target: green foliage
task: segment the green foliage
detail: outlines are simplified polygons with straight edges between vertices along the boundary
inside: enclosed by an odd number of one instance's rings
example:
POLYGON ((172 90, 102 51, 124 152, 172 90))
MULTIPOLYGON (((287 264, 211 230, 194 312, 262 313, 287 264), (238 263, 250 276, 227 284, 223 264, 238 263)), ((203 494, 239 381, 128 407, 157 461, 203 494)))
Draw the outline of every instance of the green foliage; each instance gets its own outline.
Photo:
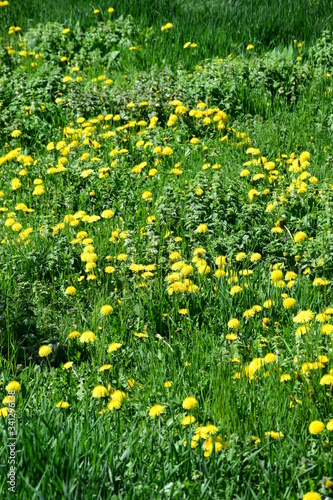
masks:
POLYGON ((124 19, 121 17, 114 21, 108 20, 102 23, 97 23, 86 30, 82 30, 78 24, 67 34, 63 34, 64 27, 57 23, 53 23, 49 22, 45 25, 39 25, 35 28, 30 29, 27 33, 26 36, 29 47, 36 52, 42 52, 43 56, 47 62, 48 66, 52 64, 59 66, 59 62, 60 57, 67 57, 67 61, 72 65, 87 68, 90 66, 97 67, 103 67, 109 70, 117 69, 121 65, 119 61, 121 52, 130 47, 142 43, 147 43, 148 37, 142 34, 141 30, 135 26, 132 18, 129 16, 124 19))
POLYGON ((309 49, 309 57, 311 61, 313 61, 314 66, 319 72, 325 70, 332 70, 333 66, 333 42, 332 35, 329 31, 325 30, 313 46, 309 49))
MULTIPOLYGON (((332 417, 332 384, 324 385, 321 378, 333 371, 332 340, 331 326, 333 253, 332 157, 332 1, 283 2, 160 0, 118 1, 112 14, 109 2, 84 0, 11 2, 0 8, 0 179, 0 399, 4 399, 9 381, 18 380, 22 388, 15 394, 16 424, 16 498, 184 498, 301 499, 307 491, 318 491, 325 499, 332 496, 327 479, 333 480, 331 430, 312 436, 308 425, 315 419, 327 424, 332 417), (310 310, 314 318, 296 324, 298 312, 310 310), (187 410, 184 398, 194 396, 198 404, 187 410), (157 403, 164 412, 154 418, 150 413, 157 403), (93 390, 103 385, 104 397, 94 397, 93 390), (83 333, 96 336, 95 342, 85 343, 83 333), (197 419, 189 426, 182 423, 184 416, 197 419), (282 271, 282 279, 273 279, 272 271, 282 271), (228 325, 231 318, 239 319, 239 327, 228 325), (289 309, 284 298, 296 300, 289 309), (44 357, 41 345, 52 349, 44 357), (113 306, 106 316, 102 306, 113 306), (169 21, 174 28, 160 30, 169 21), (9 26, 22 28, 8 34, 9 26), (186 41, 198 44, 183 49, 186 41)), ((0 497, 9 497, 7 479, 9 430, 5 399, 0 410, 1 454, 0 497)))

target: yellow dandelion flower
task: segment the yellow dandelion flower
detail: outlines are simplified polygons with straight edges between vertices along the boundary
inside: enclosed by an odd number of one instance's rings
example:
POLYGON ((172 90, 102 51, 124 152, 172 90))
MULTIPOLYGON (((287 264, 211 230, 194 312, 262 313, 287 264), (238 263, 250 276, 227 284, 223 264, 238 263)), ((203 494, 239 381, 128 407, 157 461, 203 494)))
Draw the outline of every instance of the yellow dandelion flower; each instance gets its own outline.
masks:
POLYGON ((63 369, 66 370, 70 369, 73 365, 73 362, 72 361, 68 361, 70 362, 66 362, 63 366, 63 369))
POLYGON ((245 259, 246 258, 246 254, 243 252, 239 252, 236 256, 236 261, 241 261, 245 259))
POLYGON ((315 278, 312 284, 316 287, 321 286, 326 286, 331 283, 329 282, 331 281, 322 278, 315 278))
POLYGON ((309 492, 304 495, 303 494, 302 500, 321 500, 322 498, 323 497, 319 494, 320 493, 312 492, 313 491, 309 492))
POLYGON ((188 313, 188 309, 184 308, 182 309, 181 309, 177 312, 179 312, 179 314, 183 315, 187 315, 188 313))
POLYGON ((269 353, 267 354, 266 354, 264 358, 264 362, 267 364, 268 363, 276 362, 276 357, 273 353, 269 353))
POLYGON ((108 209, 107 209, 102 212, 101 217, 107 219, 114 217, 114 212, 112 210, 108 209))
POLYGON ((301 153, 300 158, 301 162, 309 161, 310 160, 310 156, 311 156, 309 152, 306 151, 301 153))
POLYGON ((109 345, 108 349, 108 353, 114 352, 121 348, 122 346, 122 344, 117 342, 113 342, 109 345))
POLYGON ((293 319, 294 322, 297 323, 304 324, 310 322, 314 316, 314 313, 310 310, 303 310, 305 311, 300 311, 293 319))
POLYGON ((110 305, 106 305, 108 304, 101 306, 100 314, 103 316, 107 316, 113 313, 113 307, 110 305))
POLYGON ((242 288, 238 285, 233 285, 230 291, 230 292, 231 295, 235 295, 241 292, 242 292, 242 288))
POLYGON ((292 298, 288 297, 289 298, 284 299, 283 303, 283 307, 286 309, 289 309, 295 306, 296 302, 296 300, 292 298))
POLYGON ((68 402, 63 401, 59 401, 56 405, 57 408, 67 409, 70 406, 68 402))
POLYGON ((106 387, 102 385, 98 385, 93 389, 92 393, 92 397, 95 398, 102 398, 107 396, 108 395, 108 391, 106 387))
POLYGON ((297 274, 295 272, 289 271, 288 271, 285 276, 285 280, 288 281, 294 280, 297 279, 297 274))
POLYGON ((173 24, 171 23, 166 23, 165 25, 161 27, 161 31, 167 31, 173 28, 173 24))
MULTIPOLYGON (((193 449, 197 448, 198 444, 195 440, 192 439, 190 442, 191 449, 193 449)), ((186 447, 188 443, 186 439, 184 442, 184 446, 186 447)))
POLYGON ((20 383, 17 381, 10 381, 5 388, 7 392, 12 391, 19 392, 21 389, 20 383))
POLYGON ((333 325, 328 323, 325 323, 321 328, 320 332, 325 335, 329 335, 333 333, 333 325))
POLYGON ((8 409, 7 407, 3 407, 1 408, 0 409, 0 417, 4 417, 3 418, 7 417, 8 413, 8 409))
POLYGON ((152 406, 149 411, 149 416, 153 418, 160 416, 165 410, 163 406, 158 404, 157 404, 153 406, 152 406))
POLYGON ((117 260, 122 261, 126 261, 127 259, 127 255, 125 253, 121 253, 117 256, 117 260))
POLYGON ((231 318, 228 323, 228 328, 233 329, 238 329, 240 325, 240 323, 238 319, 236 318, 231 318))
POLYGON ((134 332, 134 336, 135 336, 140 339, 147 338, 149 338, 149 335, 146 333, 134 332))
POLYGON ((277 282, 283 279, 283 274, 281 270, 277 269, 271 272, 271 281, 277 282))
POLYGON ((333 385, 333 375, 329 374, 325 374, 321 379, 320 381, 320 385, 333 385))
POLYGON ((183 426, 186 426, 191 425, 191 424, 196 422, 196 420, 194 416, 191 415, 183 417, 181 422, 183 426))
POLYGON ((283 438, 284 436, 285 435, 281 432, 271 431, 267 432, 265 432, 265 436, 273 438, 274 440, 278 440, 283 438))
POLYGON ((315 420, 316 421, 312 421, 309 426, 309 431, 312 435, 316 435, 321 433, 325 428, 325 426, 321 421, 315 420))
POLYGON ((251 202, 253 200, 255 196, 259 196, 261 194, 255 189, 251 189, 248 193, 248 197, 251 202))
POLYGON ((251 309, 245 310, 243 314, 243 317, 247 319, 250 318, 254 317, 255 315, 255 311, 252 307, 251 309))
POLYGON ((126 395, 123 391, 119 390, 117 390, 112 394, 111 399, 108 405, 108 408, 109 410, 120 409, 121 406, 123 401, 126 399, 126 395))
POLYGON ((69 339, 73 339, 78 338, 81 334, 77 331, 74 331, 70 332, 67 338, 69 339))
POLYGON ((52 353, 52 349, 48 346, 46 345, 42 345, 39 349, 39 356, 42 357, 47 357, 52 353))
POLYGON ((270 319, 266 317, 265 316, 262 320, 262 326, 263 328, 267 328, 270 322, 270 319))
POLYGON ((122 402, 119 400, 110 400, 108 404, 108 409, 112 411, 112 410, 116 409, 120 409, 122 402))
POLYGON ((193 396, 188 396, 190 397, 186 397, 183 402, 182 405, 184 409, 188 410, 196 408, 198 406, 198 402, 197 401, 193 396))
POLYGON ((94 343, 97 339, 96 335, 91 331, 84 331, 80 337, 80 342, 83 343, 94 343))
POLYGON ((99 369, 99 372, 103 372, 109 370, 111 368, 111 364, 106 364, 102 365, 99 369))
POLYGON ((304 241, 307 237, 306 233, 301 231, 295 233, 294 238, 295 243, 300 243, 304 241))
POLYGON ((196 230, 197 233, 205 233, 209 230, 208 229, 207 225, 202 223, 201 225, 200 223, 196 230))
POLYGON ((152 193, 149 191, 144 191, 142 195, 142 199, 146 201, 151 201, 152 199, 152 193))
POLYGON ((34 189, 32 194, 35 196, 39 196, 43 194, 44 194, 45 190, 43 186, 44 185, 37 185, 34 189))
POLYGON ((106 266, 104 270, 106 272, 104 273, 110 274, 114 273, 115 269, 114 267, 110 266, 106 266))

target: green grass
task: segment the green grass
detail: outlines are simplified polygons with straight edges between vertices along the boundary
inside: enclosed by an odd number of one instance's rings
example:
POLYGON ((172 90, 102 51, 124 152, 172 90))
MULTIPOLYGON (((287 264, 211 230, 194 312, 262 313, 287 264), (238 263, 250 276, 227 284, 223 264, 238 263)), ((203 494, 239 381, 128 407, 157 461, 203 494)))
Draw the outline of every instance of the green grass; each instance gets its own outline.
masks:
POLYGON ((332 431, 326 429, 316 436, 309 432, 309 423, 318 419, 326 425, 332 418, 332 384, 321 385, 322 377, 333 371, 332 334, 323 335, 322 326, 332 324, 332 313, 319 317, 332 305, 332 78, 333 72, 332 1, 234 2, 131 2, 119 0, 109 16, 110 3, 11 1, 9 7, 1 7, 0 88, 0 197, 0 364, 0 399, 6 398, 8 382, 18 380, 21 389, 16 392, 16 494, 7 491, 9 420, 3 415, 9 402, 3 401, 0 418, 0 489, 2 498, 124 498, 301 499, 310 490, 332 499, 332 431), (297 312, 309 310, 314 314, 308 330, 297 336, 297 312), (72 332, 92 331, 98 339, 89 345, 67 337, 72 332), (107 409, 115 390, 126 394, 116 409, 107 409), (200 101, 206 103, 211 121, 197 114, 200 101), (187 264, 188 276, 175 275, 179 260, 187 264), (185 409, 182 402, 190 395, 198 401, 194 409, 185 409), (163 405, 163 413, 153 419, 148 413, 155 404, 163 405), (92 391, 100 384, 108 394, 102 398, 92 398, 92 391), (273 266, 282 270, 284 283, 273 282, 273 266), (198 440, 198 426, 216 425, 215 432, 206 430, 198 440), (181 424, 185 415, 197 419, 189 427, 181 424), (49 346, 53 352, 41 358, 40 346, 49 346), (285 296, 295 299, 294 308, 285 308, 285 296), (238 329, 227 326, 231 317, 240 320, 238 329), (101 307, 111 305, 113 314, 102 316, 101 307), (197 42, 197 48, 182 49, 186 41, 197 42), (108 353, 110 343, 122 343, 119 349, 108 353), (299 231, 307 233, 304 242, 294 238, 299 231), (10 26, 21 26, 15 35, 7 34, 10 26), (112 209, 114 216, 104 219, 102 211, 112 209), (225 266, 218 266, 217 256, 226 256, 225 266), (160 30, 168 21, 174 24, 168 32, 160 30), (317 287, 313 283, 317 277, 328 281, 317 287), (290 287, 287 272, 297 274, 290 287), (186 109, 177 109, 174 100, 179 99, 186 109), (82 211, 98 220, 83 220, 82 211), (61 401, 68 402, 69 408, 55 407, 61 401), (172 127, 168 121, 176 112, 177 119, 172 127), (160 154, 167 145, 171 154, 160 154), (20 210, 20 203, 34 211, 20 210), (73 285, 77 293, 65 293, 73 285), (159 120, 150 128, 152 116, 159 120), (259 262, 250 257, 259 252, 259 262), (13 190, 17 178, 22 185, 13 190), (151 267, 135 269, 131 264, 151 267))
POLYGON ((145 68, 162 63, 177 64, 180 60, 187 65, 199 60, 212 57, 226 57, 230 52, 243 53, 248 43, 255 43, 258 52, 289 45, 293 39, 304 41, 306 45, 314 43, 324 30, 333 31, 332 0, 303 0, 296 3, 292 0, 272 3, 268 0, 258 2, 251 0, 220 1, 214 0, 194 3, 190 0, 175 0, 171 3, 165 0, 153 1, 140 0, 133 5, 133 1, 121 0, 113 5, 106 1, 94 2, 83 0, 77 1, 69 0, 65 6, 62 0, 56 0, 52 3, 34 0, 28 4, 13 0, 4 19, 8 25, 20 26, 25 29, 51 21, 59 22, 73 28, 77 23, 84 28, 91 26, 98 16, 93 14, 94 9, 99 9, 103 19, 110 17, 107 11, 110 6, 116 9, 114 15, 132 16, 137 24, 145 29, 149 26, 153 28, 154 38, 148 49, 144 64, 145 68), (160 28, 168 22, 173 23, 176 29, 169 36, 173 50, 161 50, 160 28), (199 44, 192 57, 183 54, 182 45, 189 41, 199 44))

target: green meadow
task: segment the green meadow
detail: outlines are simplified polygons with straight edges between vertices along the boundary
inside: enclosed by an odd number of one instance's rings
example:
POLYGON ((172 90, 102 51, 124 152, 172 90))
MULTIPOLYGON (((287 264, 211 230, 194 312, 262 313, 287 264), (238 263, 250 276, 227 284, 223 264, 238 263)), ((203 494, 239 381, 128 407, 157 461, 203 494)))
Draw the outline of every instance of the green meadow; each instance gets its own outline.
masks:
POLYGON ((333 499, 333 105, 333 4, 331 0, 271 1, 233 0, 116 1, 0 1, 0 498, 37 499, 297 499, 308 500, 333 499))

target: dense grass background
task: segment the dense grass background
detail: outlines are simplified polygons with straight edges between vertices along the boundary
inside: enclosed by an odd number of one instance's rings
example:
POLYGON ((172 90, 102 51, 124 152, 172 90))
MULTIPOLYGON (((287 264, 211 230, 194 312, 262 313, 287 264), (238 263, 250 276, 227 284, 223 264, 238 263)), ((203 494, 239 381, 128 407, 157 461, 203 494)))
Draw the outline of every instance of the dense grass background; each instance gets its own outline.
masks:
POLYGON ((164 63, 176 64, 180 61, 190 63, 188 54, 182 50, 182 45, 188 41, 197 42, 196 60, 211 57, 226 57, 230 52, 243 53, 248 43, 254 43, 258 52, 290 45, 293 39, 301 40, 308 44, 313 43, 321 34, 324 29, 333 31, 333 0, 302 0, 298 2, 291 0, 284 0, 280 2, 248 0, 209 0, 205 1, 179 0, 138 0, 134 2, 130 0, 118 0, 114 5, 110 2, 93 2, 85 0, 70 0, 65 3, 61 0, 50 1, 34 0, 28 3, 13 0, 7 14, 2 14, 2 29, 8 25, 20 26, 24 29, 50 21, 56 21, 72 27, 77 23, 83 28, 90 26, 96 16, 92 13, 94 9, 100 9, 102 18, 109 18, 107 10, 110 6, 115 8, 114 17, 132 15, 136 23, 144 29, 151 26, 157 36, 162 25, 172 21, 176 29, 168 35, 173 40, 173 49, 160 52, 158 38, 152 43, 145 62, 145 66, 164 63))
MULTIPOLYGON (((83 181, 78 175, 79 157, 74 150, 66 177, 52 178, 46 202, 29 198, 27 203, 34 203, 36 234, 41 225, 50 226, 79 209, 99 213, 110 204, 125 220, 90 229, 99 255, 116 257, 123 247, 109 245, 110 232, 118 223, 131 231, 137 260, 147 263, 156 259, 160 266, 158 280, 148 291, 135 289, 136 279, 120 264, 115 274, 99 288, 91 282, 74 301, 62 292, 83 271, 79 250, 70 244, 75 228, 67 228, 57 239, 35 235, 27 249, 2 244, 0 256, 1 398, 8 380, 21 380, 22 390, 17 396, 18 419, 17 466, 17 498, 152 498, 299 499, 308 490, 319 490, 333 498, 324 485, 327 478, 333 478, 331 443, 308 434, 310 420, 332 418, 332 391, 319 386, 321 371, 314 371, 311 379, 303 381, 296 377, 293 356, 303 355, 312 362, 320 354, 327 354, 332 368, 332 342, 317 331, 296 343, 291 315, 283 309, 280 294, 276 292, 277 312, 269 313, 273 325, 264 333, 259 318, 242 325, 241 339, 235 346, 225 341, 230 314, 242 317, 243 310, 262 303, 270 292, 268 265, 283 260, 287 270, 295 268, 295 254, 303 253, 298 269, 301 284, 295 293, 299 307, 319 311, 331 305, 331 288, 320 293, 301 275, 309 264, 314 274, 319 257, 324 259, 326 278, 332 278, 333 245, 328 234, 332 226, 332 198, 329 186, 333 181, 331 144, 333 140, 332 85, 325 73, 333 71, 333 44, 329 34, 333 29, 333 1, 280 1, 118 0, 114 3, 67 0, 21 2, 11 0, 9 8, 0 9, 1 54, 0 85, 2 155, 20 145, 26 154, 35 153, 41 161, 28 172, 35 179, 57 158, 44 152, 46 143, 63 139, 63 128, 82 115, 88 118, 120 110, 125 123, 131 116, 125 104, 148 99, 150 110, 133 111, 148 121, 151 113, 158 114, 160 126, 151 140, 174 147, 174 157, 164 159, 158 179, 134 178, 129 169, 146 158, 153 166, 155 156, 135 149, 136 135, 120 139, 130 151, 130 160, 114 171, 104 186, 96 176, 83 181), (208 97, 211 105, 225 110, 235 132, 244 132, 269 160, 308 150, 311 154, 311 174, 317 176, 323 196, 312 185, 308 194, 270 216, 265 214, 266 200, 246 204, 251 183, 239 178, 248 143, 226 147, 217 134, 186 119, 175 132, 166 126, 172 98, 180 98, 189 109, 208 97), (183 239, 179 247, 189 262, 195 246, 205 246, 212 268, 219 252, 234 258, 238 251, 260 251, 265 258, 253 280, 253 291, 238 301, 231 298, 226 284, 214 290, 214 282, 199 275, 201 295, 183 301, 166 295, 164 277, 173 243, 163 237, 169 229, 183 239), (51 50, 47 43, 53 32, 45 23, 56 22, 76 32, 78 40, 106 19, 132 15, 135 29, 121 22, 117 25, 125 38, 138 40, 140 50, 131 52, 118 46, 120 56, 105 69, 104 58, 79 61, 87 77, 82 85, 66 86, 62 80, 68 69, 58 61, 66 53, 73 66, 76 54, 66 40, 51 50), (202 452, 192 453, 182 442, 192 434, 180 425, 183 398, 193 392, 198 400, 197 423, 215 423, 230 447, 206 460, 202 452), (18 26, 48 56, 33 69, 14 64, 3 47, 15 40, 7 34, 10 25, 18 26), (226 361, 232 356, 239 356, 244 364, 269 351, 281 353, 281 364, 267 367, 270 375, 250 384, 245 376, 236 381, 231 378, 237 367, 226 361), (102 401, 92 401, 91 390, 98 382, 127 391, 129 400, 119 412, 101 415, 102 401), (279 217, 287 220, 292 232, 304 228, 316 241, 301 251, 286 237, 271 241, 270 230, 279 217), (147 187, 153 191, 159 226, 144 238, 140 229, 146 226, 147 208, 140 195, 147 187), (66 338, 75 324, 80 331, 91 327, 103 340, 92 348, 69 343, 66 338), (124 349, 112 355, 112 371, 101 374, 96 370, 105 360, 105 347, 115 338, 124 342, 124 349), (148 418, 148 408, 161 401, 168 409, 161 423, 148 418), (42 342, 55 347, 49 364, 37 355, 42 342), (264 432, 280 428, 286 436, 282 442, 265 441, 264 432), (104 319, 99 316, 99 307, 112 298, 115 314, 104 319), (104 72, 115 81, 107 90, 91 80, 104 72), (205 161, 222 163, 222 171, 204 173, 201 168, 205 161), (208 145, 208 152, 188 146, 192 134, 208 145), (72 404, 68 413, 56 410, 55 403, 66 396, 72 404), (178 178, 170 177, 169 171, 179 160, 186 173, 178 178), (132 336, 146 326, 151 338, 143 343, 132 336), (205 220, 211 229, 207 236, 194 233, 198 224, 205 220), (291 388, 279 382, 283 371, 292 374, 291 388), (144 386, 128 391, 127 380, 132 376, 144 386), (62 371, 62 363, 71 359, 75 362, 73 373, 62 371), (249 445, 253 434, 263 437, 260 446, 249 445), (14 128, 22 129, 22 136, 15 141, 10 135, 14 128), (290 392, 304 403, 290 407, 290 392), (171 21, 175 28, 161 34, 161 26, 171 21), (191 317, 178 315, 178 308, 187 306, 191 317), (193 192, 200 185, 206 193, 200 200, 193 192), (197 42, 196 49, 183 50, 184 42, 197 42), (166 391, 163 383, 173 379, 172 391, 166 391), (64 101, 59 107, 54 102, 61 92, 64 101), (173 349, 154 336, 160 333, 173 349), (263 334, 269 338, 268 346, 261 342, 263 334), (305 42, 300 51, 294 41, 305 42), (216 57, 225 59, 218 67, 216 57), (116 8, 111 17, 106 9, 116 8), (255 50, 245 51, 250 42, 255 50), (95 199, 88 194, 96 189, 95 199)), ((6 498, 7 432, 1 418, 0 494, 6 498)), ((0 172, 12 206, 22 199, 8 188, 18 169, 11 165, 0 172)), ((111 144, 103 145, 100 156, 109 165, 111 144)), ((230 143, 238 142, 230 130, 230 143)), ((5 238, 10 228, 1 229, 5 238)), ((235 264, 238 273, 243 264, 235 264)))

